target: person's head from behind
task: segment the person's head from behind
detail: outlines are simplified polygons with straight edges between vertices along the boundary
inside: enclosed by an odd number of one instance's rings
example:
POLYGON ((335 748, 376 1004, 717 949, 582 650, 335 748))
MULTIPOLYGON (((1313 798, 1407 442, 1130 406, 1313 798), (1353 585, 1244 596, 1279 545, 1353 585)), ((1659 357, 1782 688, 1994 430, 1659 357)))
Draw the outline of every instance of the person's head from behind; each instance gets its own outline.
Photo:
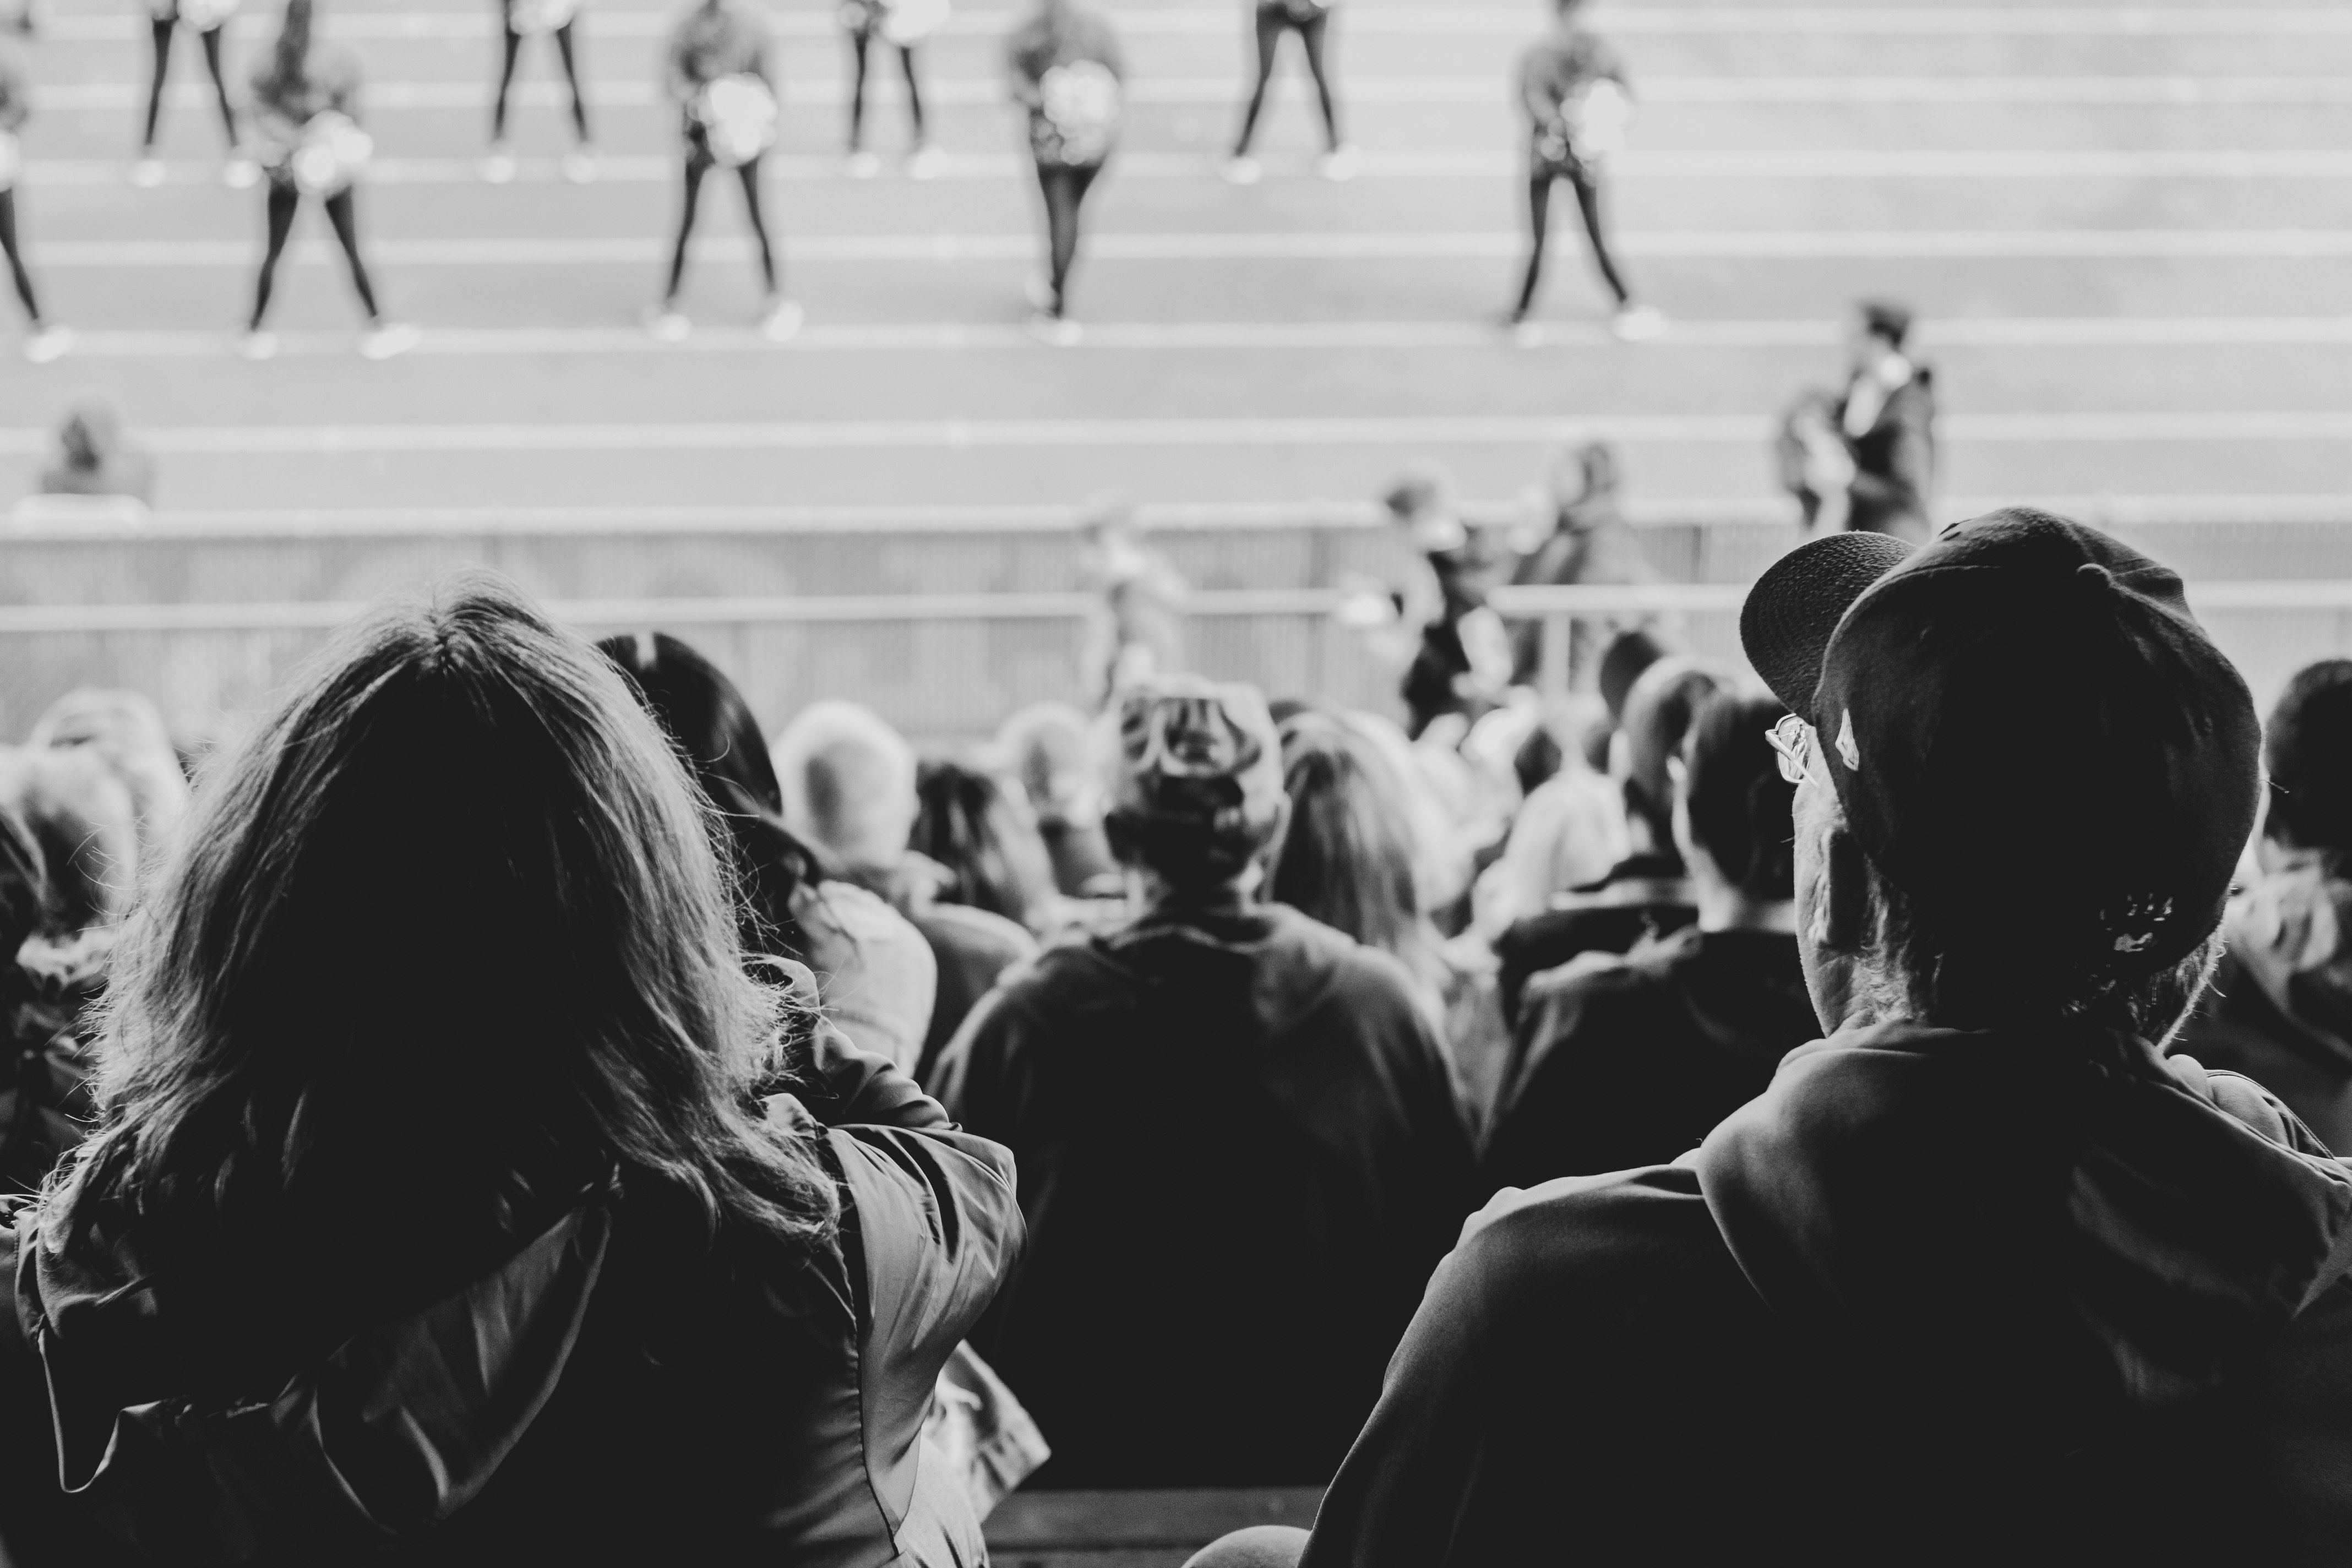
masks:
POLYGON ((1586 8, 1586 0, 1553 0, 1553 6, 1557 20, 1563 25, 1572 26, 1578 23, 1586 8))
POLYGON ((1914 315, 1908 307, 1888 300, 1863 300, 1856 303, 1848 322, 1847 345, 1850 368, 1857 373, 1874 370, 1891 356, 1907 356, 1914 315))
POLYGON ((1644 671, 1628 693, 1614 750, 1630 823, 1637 837, 1637 846, 1661 854, 1673 852, 1673 790, 1668 763, 1679 752, 1696 712, 1710 697, 1736 686, 1738 677, 1728 666, 1692 656, 1677 655, 1657 660, 1644 671))
POLYGON ((112 402, 103 393, 90 392, 78 395, 68 406, 58 432, 60 455, 68 468, 89 472, 100 468, 120 447, 121 441, 121 419, 112 402))
POLYGON ((1797 786, 1795 879, 1800 950, 1823 1026, 1904 1016, 1950 1027, 2051 1027, 2075 1019, 2161 1042, 2180 1022, 2210 972, 2222 906, 2258 805, 2260 731, 2243 680, 2188 612, 2178 576, 2102 533, 2046 513, 2013 508, 1950 530, 1917 552, 1879 534, 1835 534, 1801 547, 1758 580, 1742 616, 1749 658, 1791 713, 1774 732, 1797 786))
POLYGON ((1735 921, 1744 911, 1787 904, 1793 897, 1793 790, 1781 773, 1768 732, 1787 710, 1776 697, 1744 685, 1708 695, 1695 712, 1675 764, 1675 842, 1698 890, 1702 924, 1735 921))
POLYGON ((736 684, 698 651, 668 634, 647 631, 606 637, 596 647, 622 672, 635 694, 661 726, 727 827, 734 870, 744 896, 743 937, 759 952, 800 953, 803 942, 792 903, 798 888, 819 876, 815 855, 782 825, 781 791, 763 734, 736 684))
POLYGON ((89 750, 0 747, 0 810, 15 817, 31 837, 46 868, 44 910, 37 934, 54 942, 68 942, 89 931, 116 927, 130 908, 141 869, 137 809, 131 792, 99 755, 89 750))
POLYGON ((1109 806, 1104 824, 1114 853, 1122 864, 1145 880, 1147 891, 1194 897, 1247 892, 1256 887, 1265 856, 1280 839, 1288 807, 1283 786, 1280 742, 1256 689, 1173 674, 1145 682, 1122 695, 1108 740, 1109 806))
POLYGON ((862 704, 830 700, 812 704, 788 723, 774 742, 771 755, 782 788, 785 823, 794 833, 814 845, 835 867, 848 874, 886 875, 902 860, 919 809, 916 756, 899 731, 862 704))
POLYGON ((1546 489, 1556 517, 1565 521, 1575 508, 1613 495, 1619 487, 1619 462, 1613 447, 1604 441, 1589 441, 1555 448, 1546 471, 1546 489))
POLYGON ((1049 826, 1066 824, 1085 827, 1098 824, 1101 812, 1101 782, 1094 761, 1090 722, 1077 709, 1066 703, 1042 701, 1016 710, 1000 725, 995 742, 1020 783, 1039 822, 1049 826))
POLYGON ((1382 493, 1382 504, 1391 521, 1407 530, 1416 548, 1429 553, 1459 548, 1468 535, 1458 513, 1457 484, 1450 468, 1433 459, 1419 459, 1408 467, 1382 493))
POLYGON ((1337 719, 1307 712, 1286 721, 1280 731, 1284 785, 1290 816, 1271 874, 1268 895, 1369 945, 1402 953, 1418 936, 1421 920, 1412 829, 1398 784, 1376 749, 1337 719))
POLYGON ((142 858, 156 858, 187 811, 190 796, 187 778, 159 709, 142 693, 123 689, 81 688, 58 698, 34 723, 28 744, 58 750, 84 750, 102 762, 129 790, 136 810, 142 858))
POLYGON ((802 1146, 742 1109, 779 1066, 781 996, 747 976, 705 806, 668 742, 607 660, 499 578, 479 572, 381 606, 333 640, 242 744, 211 772, 178 846, 120 948, 101 1068, 102 1122, 59 1193, 76 1228, 133 1211, 164 1246, 300 1241, 303 1258, 383 1245, 371 1227, 415 1220, 530 1233, 616 1175, 633 1194, 675 1200, 693 1222, 804 1242, 831 1225, 833 1190, 802 1146))
POLYGON ((950 878, 939 895, 942 900, 982 909, 1034 928, 1048 924, 1055 887, 1052 862, 1025 795, 1016 795, 1016 785, 991 770, 951 760, 924 761, 918 772, 919 815, 910 836, 910 846, 945 868, 950 878))
POLYGON ((2262 856, 2273 861, 2284 856, 2318 855, 2338 869, 2352 868, 2352 659, 2328 659, 2309 666, 2294 674, 2273 707, 2265 728, 2264 746, 2269 784, 2262 836, 2262 856))

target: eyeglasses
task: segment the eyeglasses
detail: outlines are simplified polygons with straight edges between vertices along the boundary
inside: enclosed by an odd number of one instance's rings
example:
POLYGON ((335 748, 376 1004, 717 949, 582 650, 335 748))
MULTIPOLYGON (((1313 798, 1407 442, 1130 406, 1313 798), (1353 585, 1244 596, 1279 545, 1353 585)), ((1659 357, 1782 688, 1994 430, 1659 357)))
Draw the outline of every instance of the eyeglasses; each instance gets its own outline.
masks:
POLYGON ((1794 785, 1802 784, 1809 778, 1824 789, 1834 789, 1827 779, 1814 776, 1808 764, 1808 750, 1814 737, 1812 727, 1798 714, 1790 713, 1783 717, 1766 731, 1768 740, 1776 754, 1780 774, 1785 782, 1794 785))

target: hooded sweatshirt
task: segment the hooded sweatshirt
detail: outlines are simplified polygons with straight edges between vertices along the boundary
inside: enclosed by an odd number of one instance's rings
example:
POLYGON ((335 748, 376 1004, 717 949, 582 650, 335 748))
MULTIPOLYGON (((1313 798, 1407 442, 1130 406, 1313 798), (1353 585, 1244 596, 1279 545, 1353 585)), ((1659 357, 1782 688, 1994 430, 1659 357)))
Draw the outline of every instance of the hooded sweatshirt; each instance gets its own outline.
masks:
POLYGON ((2332 1150, 2352 1152, 2352 884, 2320 855, 2290 852, 2283 862, 2231 900, 2224 921, 2225 955, 2198 1015, 2184 1032, 2181 1049, 2207 1065, 2244 1073, 2281 1098, 2332 1150))
POLYGON ((1626 956, 1590 953, 1531 981, 1521 1001, 1515 1064, 1485 1157, 1488 1185, 1530 1186, 1555 1177, 1622 1170, 1671 1160, 1696 1147, 1720 1120, 1765 1089, 1785 1053, 1819 1037, 1793 935, 1755 931, 1685 930, 1642 943, 1626 956))
POLYGON ((1379 1394, 1381 1373, 1433 1268, 1472 1205, 1471 1159, 1443 1058, 1402 965, 1291 909, 1163 906, 1116 932, 1053 947, 983 1000, 935 1068, 933 1083, 959 1121, 1015 1151, 1031 1245, 972 1342, 1031 1411, 1055 1455, 1029 1485, 1113 1488, 1320 1484, 1329 1477, 1379 1394))
POLYGON ((1467 1226, 1401 1346, 1379 1406, 1327 1497, 1304 1564, 1716 1563, 1786 1558, 1813 1564, 2340 1564, 2352 1521, 2352 1179, 2277 1102, 2244 1079, 2161 1058, 2147 1042, 2080 1026, 2041 1033, 1960 1033, 1897 1022, 1841 1034, 1790 1053, 1769 1088, 1676 1163, 1506 1192, 1467 1226))
POLYGON ((0 1278, 14 1278, 14 1305, 0 1328, 0 1528, 26 1568, 116 1561, 110 1539, 135 1543, 147 1561, 219 1563, 789 1563, 814 1568, 969 1568, 985 1556, 961 1483, 920 1436, 938 1374, 1020 1245, 1004 1151, 958 1132, 907 1078, 822 1030, 816 1072, 769 1107, 812 1139, 843 1200, 839 1246, 798 1250, 727 1231, 709 1245, 688 1205, 631 1177, 593 1187, 525 1226, 481 1268, 447 1267, 426 1278, 404 1265, 421 1251, 393 1235, 373 1288, 320 1294, 378 1306, 317 1322, 260 1278, 155 1257, 155 1239, 118 1220, 60 1249, 29 1205, 0 1235, 0 1278))

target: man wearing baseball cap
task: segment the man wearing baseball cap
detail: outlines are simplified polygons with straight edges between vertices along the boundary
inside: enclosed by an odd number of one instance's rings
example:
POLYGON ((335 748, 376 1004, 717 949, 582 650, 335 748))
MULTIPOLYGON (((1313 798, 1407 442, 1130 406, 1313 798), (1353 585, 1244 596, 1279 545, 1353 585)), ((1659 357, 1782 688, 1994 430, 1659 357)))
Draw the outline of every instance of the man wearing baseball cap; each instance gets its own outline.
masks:
POLYGON ((1326 1499, 1307 1565, 1606 1563, 2314 1564, 2346 1562, 2352 1524, 2352 1175, 2274 1100, 2247 1080, 2160 1054, 2210 971, 2216 925, 2259 793, 2258 725, 2243 682, 2189 614, 2176 575, 2099 532, 2044 513, 2014 509, 1956 527, 1917 551, 1882 535, 1832 535, 1793 552, 1755 584, 1741 619, 1748 658, 1790 711, 1773 731, 1795 791, 1795 874, 1801 958, 1826 1038, 1790 1053, 1768 1089, 1671 1165, 1506 1191, 1465 1228, 1397 1352, 1379 1406, 1326 1499))
POLYGON ((1014 1150, 1030 1245, 972 1342, 1036 1419, 1055 1456, 1027 1485, 1034 1489, 1319 1485, 1329 1479, 1379 1394, 1383 1367, 1477 1194, 1444 1059, 1399 963, 1257 893, 1287 818, 1278 738, 1256 690, 1171 675, 1129 689, 1114 711, 1106 831, 1129 879, 1132 920, 1112 933, 1054 947, 982 1001, 929 1075, 932 1086, 965 1128, 1014 1150))

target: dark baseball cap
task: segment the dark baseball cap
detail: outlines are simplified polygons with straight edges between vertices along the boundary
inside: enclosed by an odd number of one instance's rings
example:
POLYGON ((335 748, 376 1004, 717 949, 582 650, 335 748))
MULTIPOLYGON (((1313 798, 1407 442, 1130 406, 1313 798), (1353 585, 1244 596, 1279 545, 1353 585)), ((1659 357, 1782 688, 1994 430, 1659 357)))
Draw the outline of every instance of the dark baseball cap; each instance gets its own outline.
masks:
POLYGON ((2133 979, 2189 955, 2218 923, 2235 865, 2254 823, 2260 786, 2260 726, 2244 680, 2189 614, 2179 575, 2100 531, 2045 512, 2016 507, 1954 526, 1916 552, 1883 535, 1832 534, 1794 550, 1759 579, 1743 607, 1740 633, 1751 663, 1783 703, 1814 726, 1818 752, 1856 840, 1877 870, 1907 895, 1944 951, 2009 963, 2017 975, 2133 979))

